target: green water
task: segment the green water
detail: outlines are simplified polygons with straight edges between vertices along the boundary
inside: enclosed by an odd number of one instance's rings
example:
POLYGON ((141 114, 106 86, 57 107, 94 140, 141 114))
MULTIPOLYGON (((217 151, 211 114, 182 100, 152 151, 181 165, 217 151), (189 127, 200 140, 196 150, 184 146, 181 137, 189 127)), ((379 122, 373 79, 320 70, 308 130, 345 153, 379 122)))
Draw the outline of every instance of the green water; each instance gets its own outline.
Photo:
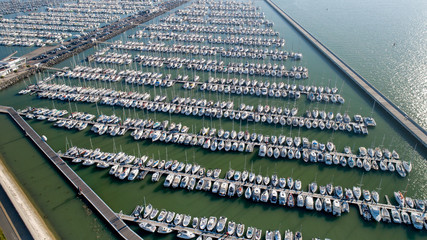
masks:
MULTIPOLYGON (((349 81, 318 52, 262 1, 254 3, 260 5, 268 18, 276 23, 274 28, 287 40, 287 49, 304 53, 304 58, 300 63, 286 62, 286 66, 299 65, 308 66, 310 78, 297 82, 306 85, 337 86, 347 101, 344 105, 309 103, 303 97, 296 101, 258 98, 250 96, 231 96, 220 94, 202 94, 199 90, 187 91, 181 90, 179 85, 167 90, 168 96, 174 95, 234 100, 236 106, 242 101, 249 104, 267 103, 275 106, 298 107, 300 116, 306 109, 318 108, 322 110, 369 116, 373 115, 378 125, 374 128, 370 128, 368 137, 337 132, 300 129, 292 129, 288 127, 232 121, 175 115, 149 113, 139 110, 115 108, 99 105, 97 109, 95 104, 67 103, 57 101, 41 100, 34 96, 17 96, 17 92, 36 79, 30 79, 1 92, 0 103, 20 108, 31 106, 83 111, 134 117, 155 118, 159 120, 170 119, 175 122, 180 122, 197 131, 203 126, 212 126, 228 129, 245 129, 266 134, 298 135, 324 142, 332 139, 340 152, 346 145, 355 150, 360 146, 380 146, 396 150, 402 158, 412 161, 414 168, 409 177, 402 179, 396 174, 373 172, 364 173, 359 170, 305 163, 293 160, 276 160, 257 157, 257 150, 253 154, 237 153, 211 152, 198 147, 187 147, 144 141, 135 141, 127 134, 121 137, 98 136, 87 130, 80 132, 54 128, 50 122, 28 121, 39 134, 46 134, 53 149, 65 151, 66 140, 79 147, 98 147, 105 151, 120 150, 137 155, 139 145, 140 152, 158 158, 171 158, 183 161, 196 162, 206 168, 222 168, 223 174, 230 167, 240 170, 253 168, 255 173, 297 178, 301 180, 304 188, 315 179, 321 186, 330 182, 345 187, 351 187, 361 182, 363 174, 363 188, 373 190, 381 186, 380 195, 393 197, 393 191, 407 189, 408 195, 417 198, 426 198, 426 153, 414 150, 415 141, 377 107, 349 81)), ((279 229, 283 232, 287 229, 294 231, 301 230, 305 239, 316 237, 336 239, 422 239, 427 236, 425 232, 419 232, 410 227, 363 221, 355 207, 350 207, 350 213, 338 218, 297 208, 291 209, 234 198, 221 198, 211 193, 169 189, 163 188, 163 179, 157 183, 152 183, 149 175, 145 180, 132 182, 120 181, 109 176, 107 170, 73 165, 74 169, 113 210, 130 213, 136 204, 151 203, 156 207, 197 216, 225 216, 229 219, 265 230, 279 229)), ((16 176, 48 222, 61 239, 109 239, 116 238, 100 219, 87 208, 84 203, 43 157, 20 133, 6 116, 0 116, 0 129, 2 133, 0 151, 8 166, 16 176)), ((341 49, 341 51, 353 54, 348 63, 359 71, 366 63, 367 59, 356 51, 341 49)), ((301 3, 290 1, 289 6, 291 13, 298 13, 302 24, 309 23, 312 15, 298 12, 301 3)), ((110 86, 127 90, 147 91, 163 95, 166 91, 147 87, 137 89, 123 83, 110 86)), ((74 65, 94 51, 90 50, 60 64, 59 67, 74 65)), ((174 235, 162 236, 145 233, 133 226, 145 239, 174 239, 174 235)), ((337 42, 341 32, 330 31, 327 35, 337 42)), ((131 30, 112 40, 122 39, 137 30, 131 30)), ((387 89, 388 83, 377 81, 376 86, 387 89)), ((322 7, 320 2, 303 8, 322 7)), ((325 38, 325 44, 335 51, 334 47, 325 38)), ((322 32, 324 24, 319 23, 318 33, 322 32)), ((66 80, 67 85, 79 82, 66 80)), ((373 67, 377 60, 370 59, 373 67)), ((371 74, 375 76, 374 67, 371 74)), ((390 72, 389 78, 395 73, 390 72)))

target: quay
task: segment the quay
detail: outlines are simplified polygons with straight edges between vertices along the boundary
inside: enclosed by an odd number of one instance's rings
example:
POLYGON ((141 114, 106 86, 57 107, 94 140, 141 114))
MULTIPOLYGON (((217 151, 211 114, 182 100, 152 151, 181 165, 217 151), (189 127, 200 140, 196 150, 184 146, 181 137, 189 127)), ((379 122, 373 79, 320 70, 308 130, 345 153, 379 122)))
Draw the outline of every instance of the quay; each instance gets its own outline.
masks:
POLYGON ((299 32, 314 46, 342 71, 367 94, 387 112, 414 137, 427 149, 427 131, 408 116, 371 84, 356 72, 331 51, 286 13, 274 3, 270 0, 264 0, 299 32))
POLYGON ((58 155, 35 131, 18 113, 14 108, 5 106, 0 106, 0 112, 3 113, 8 114, 14 121, 32 141, 67 179, 74 187, 92 206, 109 224, 123 239, 130 239, 141 240, 142 238, 129 228, 115 213, 81 178, 61 159, 58 155))

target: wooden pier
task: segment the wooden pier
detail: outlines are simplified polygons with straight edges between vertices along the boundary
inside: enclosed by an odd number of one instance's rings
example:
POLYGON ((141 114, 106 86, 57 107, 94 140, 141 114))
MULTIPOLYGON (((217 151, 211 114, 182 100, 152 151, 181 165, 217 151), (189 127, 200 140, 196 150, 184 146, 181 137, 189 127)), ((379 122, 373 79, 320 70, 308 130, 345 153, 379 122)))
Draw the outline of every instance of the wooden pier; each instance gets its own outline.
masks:
POLYGON ((424 146, 424 148, 427 148, 427 131, 424 129, 407 115, 371 84, 343 61, 306 30, 274 3, 270 0, 264 0, 275 10, 298 31, 313 45, 322 53, 355 83, 367 94, 386 111, 424 146))
POLYGON ((58 155, 34 130, 12 107, 0 106, 0 113, 7 113, 24 132, 27 137, 34 143, 61 173, 70 182, 80 195, 84 197, 91 205, 118 234, 124 239, 130 239, 141 240, 142 238, 129 228, 115 213, 81 178, 61 159, 58 155))

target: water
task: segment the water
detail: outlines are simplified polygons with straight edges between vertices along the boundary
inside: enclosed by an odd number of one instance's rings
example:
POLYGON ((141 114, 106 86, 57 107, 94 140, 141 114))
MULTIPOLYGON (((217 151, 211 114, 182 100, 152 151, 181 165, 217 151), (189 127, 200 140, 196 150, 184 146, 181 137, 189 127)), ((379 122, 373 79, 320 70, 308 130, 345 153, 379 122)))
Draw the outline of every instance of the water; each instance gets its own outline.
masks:
MULTIPOLYGON (((98 147, 105 151, 122 151, 137 155, 139 146, 141 153, 158 158, 173 158, 181 161, 196 162, 206 168, 222 168, 224 174, 230 165, 235 170, 252 169, 257 173, 301 179, 304 188, 315 179, 320 186, 330 182, 345 187, 351 187, 361 182, 363 174, 363 189, 376 190, 382 181, 380 195, 393 197, 393 191, 407 189, 408 195, 417 198, 426 198, 426 153, 414 151, 415 142, 380 110, 349 81, 330 63, 262 1, 256 2, 275 23, 275 27, 287 41, 287 48, 305 54, 301 64, 308 67, 310 78, 300 84, 337 86, 347 102, 343 105, 309 103, 303 98, 297 101, 283 101, 244 96, 231 96, 237 105, 240 101, 251 104, 267 103, 278 106, 298 107, 300 115, 307 109, 319 108, 323 110, 368 116, 372 115, 377 121, 377 127, 371 128, 368 136, 360 136, 316 130, 294 129, 273 125, 233 122, 229 120, 205 119, 172 115, 173 122, 180 122, 197 131, 203 126, 220 126, 228 130, 241 129, 269 134, 300 135, 323 142, 332 140, 340 151, 348 144, 355 152, 359 146, 381 146, 398 151, 402 158, 412 161, 414 168, 408 178, 402 179, 395 174, 371 172, 365 174, 361 171, 313 164, 309 165, 292 160, 275 160, 257 157, 257 151, 252 154, 211 152, 203 149, 142 141, 136 142, 127 134, 122 137, 97 136, 88 130, 80 132, 57 129, 47 122, 29 121, 36 131, 47 136, 53 149, 65 151, 66 140, 80 147, 98 147)), ((214 215, 218 217, 223 215, 234 221, 266 230, 280 229, 283 233, 287 228, 293 231, 302 230, 305 239, 316 237, 339 239, 423 239, 427 234, 417 232, 411 227, 364 222, 354 207, 350 208, 350 213, 337 218, 325 214, 297 209, 292 209, 238 199, 220 198, 212 193, 167 189, 163 187, 163 181, 152 183, 149 174, 144 181, 127 182, 116 180, 109 176, 107 170, 73 165, 74 169, 113 210, 130 213, 136 204, 151 203, 156 207, 200 217, 214 215)), ((63 239, 111 239, 115 238, 102 220, 86 208, 84 202, 75 198, 76 194, 27 140, 20 138, 20 133, 8 120, 7 116, 0 116, 2 134, 0 152, 30 197, 59 237, 63 239)), ((344 28, 339 31, 330 26, 333 6, 348 7, 342 3, 321 3, 309 4, 303 1, 292 1, 281 6, 310 31, 320 30, 312 33, 369 80, 379 81, 375 85, 382 91, 390 85, 366 74, 377 76, 376 64, 392 65, 393 60, 381 60, 370 58, 350 47, 361 43, 360 51, 367 46, 353 37, 342 43, 339 38, 356 28, 344 28), (318 13, 320 20, 312 21, 317 14, 311 14, 316 7, 330 11, 326 17, 318 13), (345 43, 351 46, 335 47, 345 43), (364 69, 365 64, 373 69, 364 69), (332 29, 327 33, 326 25, 332 29), (340 50, 350 55, 341 54, 340 50)), ((23 108, 27 105, 98 113, 95 104, 66 103, 57 101, 40 100, 33 96, 16 96, 17 92, 36 79, 30 79, 1 92, 0 104, 23 108)), ((152 118, 159 120, 169 119, 169 115, 109 107, 100 105, 98 110, 105 114, 111 114, 152 118)), ((203 95, 197 90, 186 92, 177 86, 166 91, 175 95, 227 99, 229 96, 210 94, 203 95)), ((94 50, 89 50, 59 65, 60 67, 78 63, 94 50)), ((174 239, 174 235, 163 236, 144 233, 136 227, 131 226, 146 239, 174 239)), ((113 40, 124 39, 136 30, 131 30, 113 40)), ((117 84, 116 87, 133 90, 129 85, 117 84)), ((145 87, 145 91, 160 93, 158 89, 145 87)), ((383 8, 384 4, 371 3, 371 7, 383 8)), ((348 23, 359 24, 359 19, 349 19, 348 23)), ((389 71, 381 74, 390 74, 383 79, 390 79, 394 73, 389 71)), ((369 34, 361 28, 357 35, 369 34)), ((420 101, 411 102, 407 99, 409 105, 414 104, 420 105, 420 101)), ((366 19, 373 18, 368 12, 364 12, 366 19)), ((76 84, 79 82, 67 80, 67 84, 76 84)), ((289 61, 285 65, 290 66, 296 63, 289 61)), ((401 64, 405 59, 398 59, 401 64)))

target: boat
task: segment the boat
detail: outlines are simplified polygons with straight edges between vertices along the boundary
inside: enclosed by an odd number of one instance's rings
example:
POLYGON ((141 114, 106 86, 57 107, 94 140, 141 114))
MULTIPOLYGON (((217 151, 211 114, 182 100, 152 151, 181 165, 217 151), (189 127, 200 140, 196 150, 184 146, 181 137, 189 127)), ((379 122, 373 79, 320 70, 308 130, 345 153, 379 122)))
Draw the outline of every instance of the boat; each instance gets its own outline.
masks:
POLYGON ((364 190, 362 191, 363 193, 364 200, 370 202, 372 200, 370 191, 368 190, 364 190))
POLYGON ((179 230, 177 237, 183 239, 192 239, 196 237, 194 233, 187 230, 181 230, 180 232, 179 230))
POLYGON ((341 216, 342 211, 340 202, 338 201, 340 200, 335 199, 333 202, 332 211, 333 209, 333 215, 340 216, 341 216))
POLYGON ((158 223, 159 222, 163 222, 164 221, 166 217, 168 212, 165 210, 161 210, 157 218, 158 223))
POLYGON ((411 225, 411 220, 408 213, 405 211, 401 211, 402 222, 409 225, 410 223, 411 225))
POLYGON ((170 228, 166 226, 159 226, 159 228, 157 230, 158 233, 165 234, 171 233, 173 230, 170 228))
POLYGON ((402 222, 402 221, 399 211, 393 208, 391 210, 391 214, 393 222, 399 224, 402 222))
POLYGON ((189 215, 184 215, 182 223, 183 226, 185 227, 189 225, 191 220, 191 216, 189 215))
POLYGON ((153 209, 152 205, 150 204, 146 206, 144 210, 143 217, 143 218, 147 218, 150 214, 153 209))
POLYGON ((418 209, 423 212, 425 211, 426 207, 425 208, 425 203, 424 201, 420 199, 413 200, 415 201, 415 204, 417 208, 418 209))
POLYGON ((176 226, 180 225, 183 219, 183 214, 176 214, 176 215, 173 222, 175 226, 176 226))
POLYGON ((208 218, 204 217, 203 216, 200 220, 199 229, 204 230, 206 227, 208 222, 208 218))
POLYGON ((146 231, 154 233, 155 232, 157 227, 155 225, 151 225, 151 224, 145 222, 141 222, 139 225, 140 228, 146 231))
POLYGON ((381 212, 382 220, 383 222, 390 223, 391 221, 391 219, 389 211, 385 208, 381 208, 381 212))
POLYGON ((209 231, 212 231, 215 227, 217 223, 217 218, 213 216, 211 216, 208 221, 206 229, 209 231))
POLYGON ((237 225, 236 230, 236 234, 238 237, 242 237, 244 233, 245 227, 245 225, 240 223, 238 224, 237 225))
POLYGON ((194 228, 198 228, 199 224, 199 218, 198 217, 194 217, 192 223, 192 227, 194 228))
POLYGON ((406 173, 405 168, 404 168, 402 163, 396 163, 396 170, 401 177, 406 177, 407 174, 406 173))
POLYGON ((404 207, 405 205, 405 199, 403 195, 399 190, 398 192, 394 192, 394 194, 395 198, 398 203, 400 207, 404 207))
POLYGON ((157 215, 159 212, 159 210, 154 208, 151 212, 149 216, 150 219, 154 219, 157 215))
POLYGON ((356 199, 359 200, 361 196, 361 191, 360 187, 353 186, 353 194, 356 199))
POLYGON ((227 231, 227 235, 231 236, 234 235, 235 229, 236 229, 236 225, 235 222, 231 221, 229 221, 228 224, 227 231))
POLYGON ((303 207, 304 205, 304 196, 301 194, 300 193, 297 197, 297 206, 299 207, 303 207))
POLYGON ((313 197, 309 195, 307 197, 306 195, 305 201, 305 205, 307 210, 313 210, 314 208, 314 204, 313 197))
POLYGON ((328 213, 332 212, 332 206, 331 199, 329 198, 325 198, 324 201, 324 205, 323 207, 326 213, 327 211, 328 213))
POLYGON ((227 219, 227 217, 220 216, 220 217, 217 224, 216 229, 217 232, 220 233, 224 230, 226 225, 227 219))
POLYGON ((372 199, 377 203, 379 202, 379 193, 375 191, 372 191, 371 194, 372 199))
POLYGON ((166 222, 169 223, 170 223, 174 220, 175 216, 175 212, 168 212, 166 218, 166 222))
POLYGON ((267 202, 269 198, 269 194, 268 190, 264 190, 261 195, 261 199, 260 197, 261 202, 265 202, 265 203, 267 202))
POLYGON ((321 211, 323 206, 321 198, 317 198, 315 202, 315 207, 316 211, 321 211))
POLYGON ((246 237, 248 239, 252 239, 254 236, 254 229, 253 227, 249 227, 247 228, 246 237))
POLYGON ((382 221, 381 220, 381 216, 380 207, 376 205, 372 204, 370 205, 369 206, 370 212, 372 217, 378 222, 382 221))
POLYGON ((318 187, 316 182, 313 182, 309 184, 309 191, 313 193, 316 193, 318 187))
POLYGON ((424 223, 424 220, 422 214, 422 213, 412 211, 411 214, 411 219, 414 227, 419 230, 422 230, 424 226, 423 227, 424 223))

